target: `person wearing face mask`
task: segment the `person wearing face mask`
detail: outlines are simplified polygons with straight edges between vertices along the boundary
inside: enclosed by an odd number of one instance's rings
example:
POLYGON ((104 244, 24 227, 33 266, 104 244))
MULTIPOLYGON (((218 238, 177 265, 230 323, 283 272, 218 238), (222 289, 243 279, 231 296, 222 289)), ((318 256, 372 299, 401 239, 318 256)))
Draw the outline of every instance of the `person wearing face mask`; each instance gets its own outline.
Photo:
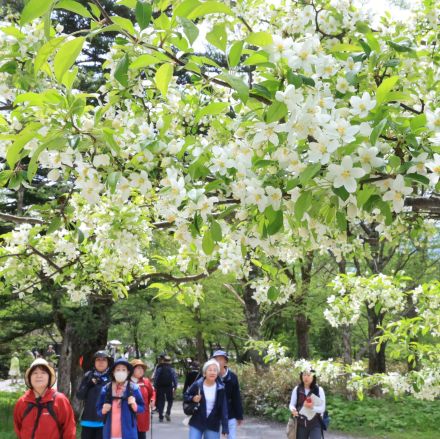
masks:
POLYGON ((190 430, 189 433, 189 439, 220 439, 220 427, 222 427, 222 436, 226 438, 229 432, 228 425, 228 419, 227 404, 224 384, 218 378, 220 371, 220 365, 214 358, 205 363, 202 369, 203 376, 193 383, 184 395, 184 402, 194 402, 199 404, 199 408, 191 417, 189 421, 190 430))
POLYGON ((25 383, 29 390, 18 400, 15 406, 13 415, 15 432, 18 439, 76 439, 76 425, 73 410, 67 397, 63 394, 53 389, 56 379, 54 370, 45 359, 40 358, 35 360, 27 370, 25 374, 25 383))
POLYGON ((139 359, 135 359, 130 362, 134 369, 131 377, 131 381, 139 386, 145 405, 145 411, 142 413, 138 413, 137 417, 138 439, 146 439, 146 435, 150 428, 150 405, 154 408, 155 402, 156 394, 150 380, 144 376, 147 366, 139 359))
POLYGON ((325 409, 325 394, 323 388, 317 385, 315 370, 309 369, 300 372, 300 384, 293 389, 289 406, 292 416, 298 417, 297 435, 297 439, 321 439, 322 433, 322 428, 321 417, 324 413, 325 409), (315 413, 311 420, 299 413, 303 406, 315 413), (319 399, 319 403, 314 403, 312 395, 316 395, 319 399))
POLYGON ((130 380, 133 371, 133 367, 125 358, 119 358, 113 365, 110 370, 111 382, 102 388, 99 400, 97 406, 97 413, 104 418, 103 439, 138 439, 137 421, 136 415, 144 412, 145 408, 144 401, 139 386, 130 380))
POLYGON ((102 439, 103 419, 96 414, 96 405, 102 389, 106 384, 110 382, 109 367, 112 360, 111 356, 105 351, 97 351, 93 357, 93 366, 92 370, 86 372, 82 380, 76 395, 78 399, 84 401, 84 409, 82 414, 80 423, 82 427, 81 434, 81 439, 102 439))

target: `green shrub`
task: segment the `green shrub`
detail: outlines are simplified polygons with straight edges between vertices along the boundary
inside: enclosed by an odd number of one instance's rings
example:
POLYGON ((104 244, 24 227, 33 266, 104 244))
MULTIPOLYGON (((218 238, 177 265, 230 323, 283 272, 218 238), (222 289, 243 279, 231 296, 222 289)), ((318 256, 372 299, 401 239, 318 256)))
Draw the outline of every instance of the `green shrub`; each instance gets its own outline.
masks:
POLYGON ((3 439, 12 439, 16 438, 13 428, 13 411, 15 403, 22 393, 0 392, 0 437, 3 439))

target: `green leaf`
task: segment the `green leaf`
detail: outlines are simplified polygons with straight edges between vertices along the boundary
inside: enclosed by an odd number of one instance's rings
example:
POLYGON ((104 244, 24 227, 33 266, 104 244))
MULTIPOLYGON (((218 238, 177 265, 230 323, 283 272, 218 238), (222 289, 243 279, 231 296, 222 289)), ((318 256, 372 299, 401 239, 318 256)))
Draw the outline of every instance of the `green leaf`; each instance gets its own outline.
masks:
POLYGON ((187 18, 194 20, 195 19, 209 14, 220 13, 229 15, 233 16, 234 14, 230 8, 225 4, 220 2, 210 1, 206 1, 197 6, 193 11, 188 14, 187 18))
POLYGON ((273 122, 278 121, 287 115, 288 110, 287 107, 283 102, 276 101, 271 104, 267 110, 266 117, 266 122, 269 123, 273 122))
POLYGON ((136 20, 142 30, 148 27, 149 24, 151 19, 152 13, 152 8, 150 4, 140 0, 138 0, 136 4, 135 10, 135 14, 136 20))
POLYGON ((73 65, 81 51, 85 41, 85 37, 79 37, 72 40, 66 42, 61 46, 56 55, 54 59, 54 71, 56 79, 60 82, 68 69, 73 65))
POLYGON ((399 80, 399 76, 391 76, 393 77, 386 78, 381 84, 378 88, 376 92, 376 98, 377 104, 382 104, 380 103, 384 102, 386 96, 392 89, 398 81, 399 80))
POLYGON ((57 37, 50 40, 40 47, 34 61, 34 73, 37 74, 41 68, 46 62, 50 56, 55 50, 65 39, 65 37, 57 37))
POLYGON ((346 231, 347 229, 347 221, 345 213, 341 211, 337 211, 339 212, 336 212, 336 220, 338 228, 342 231, 346 231))
POLYGON ((392 91, 388 93, 387 93, 385 97, 384 98, 383 103, 394 101, 395 102, 401 102, 410 101, 413 99, 409 93, 406 93, 398 91, 392 91))
POLYGON ((183 0, 173 11, 173 16, 176 17, 183 17, 185 18, 193 11, 199 6, 202 4, 199 0, 183 0))
POLYGON ((15 60, 11 60, 1 65, 0 70, 0 72, 5 72, 11 74, 15 74, 17 69, 17 63, 15 60))
POLYGON ((404 177, 420 183, 424 185, 429 186, 430 182, 429 178, 423 175, 422 175, 415 173, 409 173, 404 175, 404 177))
POLYGON ((255 52, 247 58, 246 59, 243 63, 243 65, 257 65, 262 64, 269 63, 267 55, 265 52, 255 52))
POLYGON ((278 289, 273 286, 271 286, 268 290, 267 295, 268 299, 273 302, 277 300, 280 294, 278 289))
POLYGON ((114 75, 115 79, 117 79, 119 83, 125 87, 129 86, 128 85, 128 75, 129 59, 128 54, 124 54, 124 56, 119 60, 117 65, 115 69, 114 75))
POLYGON ((211 231, 212 237, 215 242, 218 242, 222 240, 222 229, 219 223, 215 221, 213 221, 211 225, 211 231))
POLYGON ((301 75, 295 74, 294 74, 292 70, 289 69, 287 72, 287 79, 289 84, 292 84, 296 87, 294 88, 299 88, 303 85, 303 81, 301 75))
POLYGON ((341 43, 337 43, 331 47, 331 52, 362 52, 364 47, 351 44, 341 43))
POLYGON ((156 86, 165 98, 168 89, 169 83, 173 75, 173 65, 169 63, 165 63, 160 66, 155 74, 155 78, 156 86))
POLYGON ((371 187, 364 187, 364 188, 357 192, 356 196, 357 198, 358 206, 360 207, 364 205, 367 202, 371 195, 375 194, 375 189, 371 187))
POLYGON ((227 108, 228 108, 229 104, 228 102, 213 102, 204 107, 196 113, 195 122, 197 123, 203 116, 208 115, 217 115, 221 113, 227 108))
POLYGON ((273 235, 280 231, 283 227, 283 210, 279 210, 274 212, 274 214, 269 222, 267 226, 267 232, 269 235, 273 235))
POLYGON ((15 165, 20 157, 20 153, 25 145, 32 139, 36 136, 36 132, 41 126, 41 124, 31 123, 24 128, 16 137, 16 139, 12 145, 8 147, 6 154, 6 159, 10 169, 14 169, 15 165))
POLYGON ((142 55, 141 55, 137 58, 129 65, 129 69, 137 69, 150 66, 158 63, 162 61, 152 55, 148 54, 144 54, 142 55))
POLYGON ((249 97, 249 88, 243 80, 239 77, 226 73, 225 73, 218 76, 218 79, 224 79, 232 88, 236 90, 240 99, 244 103, 246 103, 249 97))
POLYGON ((0 187, 4 187, 8 182, 13 173, 13 171, 11 170, 5 170, 0 172, 0 187))
POLYGON ((61 227, 62 223, 62 218, 60 217, 57 217, 53 218, 48 227, 46 233, 49 234, 57 230, 61 227))
POLYGON ((427 119, 425 114, 421 114, 411 118, 410 122, 410 126, 412 131, 415 131, 426 126, 427 119))
POLYGON ((202 241, 202 248, 205 253, 205 254, 210 255, 212 254, 215 247, 215 243, 212 236, 211 230, 207 230, 204 235, 202 241))
POLYGON ((307 168, 300 174, 299 179, 300 183, 303 185, 307 184, 310 180, 314 178, 321 170, 321 164, 317 163, 307 166, 307 168))
POLYGON ((375 126, 370 135, 370 142, 373 147, 376 143, 378 138, 382 132, 385 127, 387 123, 387 119, 384 119, 380 121, 378 125, 375 126))
POLYGON ((21 12, 20 21, 20 25, 22 26, 27 23, 49 12, 53 4, 53 0, 30 0, 25 6, 21 12))
POLYGON ((76 1, 72 0, 60 0, 56 5, 56 9, 64 9, 73 12, 86 18, 92 18, 91 14, 90 13, 85 6, 84 6, 76 1))
POLYGON ((190 44, 192 45, 197 38, 199 34, 199 30, 197 26, 190 20, 184 17, 180 17, 179 20, 183 28, 185 34, 190 44))
POLYGON ((128 19, 123 17, 117 16, 112 16, 111 18, 114 23, 129 34, 131 35, 135 35, 136 33, 135 29, 132 22, 128 19))
POLYGON ((101 15, 101 12, 99 8, 93 3, 89 2, 88 4, 95 18, 99 19, 101 15))
POLYGON ((207 41, 214 46, 220 49, 221 51, 226 52, 227 42, 227 35, 225 27, 225 23, 218 23, 213 26, 213 28, 206 36, 207 41))
POLYGON ((240 59, 243 47, 243 41, 237 41, 230 47, 228 55, 228 62, 230 67, 236 67, 240 61, 240 59))
POLYGON ((107 185, 110 190, 111 193, 114 193, 116 189, 116 186, 121 176, 121 173, 119 172, 113 172, 109 174, 107 178, 107 185))
POLYGON ((273 42, 273 38, 271 34, 267 32, 262 31, 260 32, 254 32, 249 35, 246 39, 246 42, 253 45, 261 47, 267 46, 272 44, 273 42))
POLYGON ((310 207, 312 202, 312 193, 309 191, 305 192, 302 192, 295 204, 294 211, 295 218, 299 221, 301 221, 304 214, 310 207))
POLYGON ((401 53, 404 52, 412 52, 415 50, 411 47, 412 43, 410 41, 406 41, 401 43, 397 43, 390 41, 389 41, 386 43, 396 51, 401 53))
POLYGON ((401 164, 401 160, 398 156, 394 155, 391 155, 388 159, 388 164, 394 169, 398 169, 401 164))
POLYGON ((333 186, 332 190, 338 197, 344 201, 346 201, 350 195, 348 191, 346 190, 344 186, 342 186, 338 188, 334 188, 333 186))

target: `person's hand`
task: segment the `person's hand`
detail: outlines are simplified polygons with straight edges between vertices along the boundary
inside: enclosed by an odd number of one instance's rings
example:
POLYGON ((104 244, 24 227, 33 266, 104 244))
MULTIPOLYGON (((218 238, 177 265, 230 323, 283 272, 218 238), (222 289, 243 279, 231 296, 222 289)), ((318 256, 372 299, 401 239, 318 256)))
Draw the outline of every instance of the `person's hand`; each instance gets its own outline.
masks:
POLYGON ((298 411, 296 409, 292 409, 291 412, 294 417, 297 417, 298 415, 298 411))
POLYGON ((226 433, 222 433, 222 436, 225 438, 227 438, 228 434, 226 433))
POLYGON ((102 410, 102 414, 104 415, 108 413, 111 409, 112 408, 111 404, 107 403, 106 402, 103 406, 102 410))
POLYGON ((310 398, 310 402, 306 399, 304 403, 304 406, 307 408, 312 409, 313 407, 313 403, 310 398))
POLYGON ((135 403, 136 401, 134 396, 129 396, 127 400, 128 404, 130 405, 135 403))
POLYGON ((92 378, 91 381, 95 386, 97 383, 97 379, 96 378, 92 378))
POLYGON ((193 402, 199 403, 201 399, 201 395, 199 394, 197 395, 195 395, 192 399, 193 402))

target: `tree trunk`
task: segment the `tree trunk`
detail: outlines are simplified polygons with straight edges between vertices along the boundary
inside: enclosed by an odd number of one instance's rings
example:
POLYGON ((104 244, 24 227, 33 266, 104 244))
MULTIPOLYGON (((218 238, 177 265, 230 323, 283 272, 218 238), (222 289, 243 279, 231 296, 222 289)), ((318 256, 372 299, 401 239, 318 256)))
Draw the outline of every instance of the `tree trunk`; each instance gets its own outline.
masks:
POLYGON ((382 343, 379 350, 377 350, 377 342, 374 340, 383 333, 378 327, 382 325, 383 321, 383 314, 377 314, 374 309, 368 309, 368 325, 369 347, 369 374, 380 373, 386 373, 386 368, 385 343, 382 343))
POLYGON ((309 331, 311 324, 310 320, 306 314, 306 306, 307 298, 310 288, 311 276, 314 254, 313 252, 308 252, 304 260, 301 265, 301 285, 299 286, 299 290, 295 298, 295 302, 297 306, 297 313, 295 317, 295 321, 297 344, 297 350, 298 358, 302 358, 306 359, 310 358, 309 339, 309 331))
POLYGON ((198 306, 195 310, 195 321, 197 326, 196 337, 196 345, 197 359, 201 365, 202 364, 207 360, 205 349, 205 344, 202 331, 202 321, 201 312, 199 307, 198 306))
MULTIPOLYGON (((243 286, 243 296, 245 316, 248 330, 248 334, 250 338, 257 341, 261 340, 260 313, 260 307, 253 297, 253 290, 248 283, 243 286)), ((256 371, 260 373, 268 368, 258 351, 254 349, 248 349, 247 354, 254 366, 256 371)))
POLYGON ((352 364, 352 356, 351 335, 351 330, 350 326, 344 325, 342 329, 342 333, 343 353, 343 360, 344 364, 352 364))

